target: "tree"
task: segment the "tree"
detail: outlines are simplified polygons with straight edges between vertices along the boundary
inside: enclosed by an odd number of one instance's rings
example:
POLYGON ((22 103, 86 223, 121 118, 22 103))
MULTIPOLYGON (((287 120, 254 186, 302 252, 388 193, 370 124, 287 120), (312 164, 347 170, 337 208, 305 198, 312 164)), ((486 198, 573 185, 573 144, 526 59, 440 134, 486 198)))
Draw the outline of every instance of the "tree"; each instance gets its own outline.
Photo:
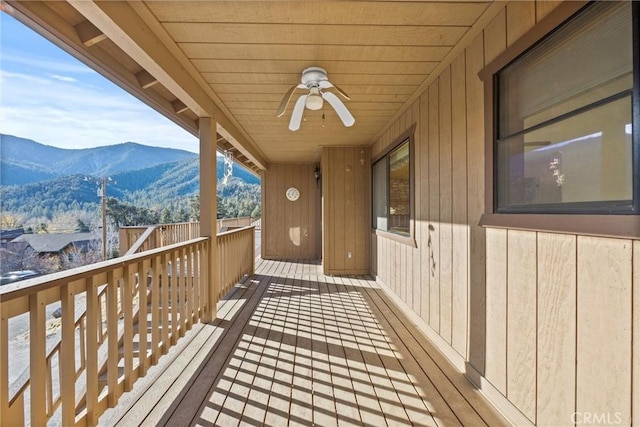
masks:
POLYGON ((128 204, 119 202, 116 198, 108 198, 106 207, 107 215, 116 226, 118 228, 122 226, 135 226, 157 224, 160 218, 156 211, 153 211, 147 208, 141 208, 128 204))
POLYGON ((18 228, 23 225, 24 221, 24 215, 10 212, 4 212, 0 211, 0 229, 13 229, 18 228))
POLYGON ((166 206, 162 211, 161 215, 160 216, 160 223, 163 224, 168 224, 172 222, 172 217, 170 209, 166 206))
POLYGON ((77 225, 75 231, 81 233, 91 232, 88 226, 80 219, 77 219, 77 225))
POLYGON ((175 218, 175 222, 179 223, 186 222, 189 220, 189 215, 185 209, 184 207, 180 207, 180 208, 177 213, 175 218))
POLYGON ((194 195, 189 199, 190 219, 195 220, 199 221, 200 219, 200 196, 198 195, 194 195))

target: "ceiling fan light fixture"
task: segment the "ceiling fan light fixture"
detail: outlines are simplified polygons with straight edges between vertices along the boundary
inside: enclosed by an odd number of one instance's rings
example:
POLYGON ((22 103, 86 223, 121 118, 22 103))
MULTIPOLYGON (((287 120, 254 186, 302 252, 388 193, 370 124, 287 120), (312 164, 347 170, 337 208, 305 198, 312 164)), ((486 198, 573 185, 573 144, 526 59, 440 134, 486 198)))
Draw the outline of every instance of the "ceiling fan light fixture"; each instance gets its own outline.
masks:
MULTIPOLYGON (((304 120, 304 109, 317 110, 323 109, 325 100, 333 108, 345 127, 352 127, 355 123, 355 119, 343 102, 332 92, 327 89, 333 89, 345 99, 350 100, 349 96, 343 91, 328 80, 326 72, 323 68, 317 67, 310 67, 303 70, 300 83, 290 88, 284 96, 276 113, 276 117, 281 117, 285 112, 295 89, 307 89, 309 92, 300 96, 296 102, 292 111, 289 126, 289 130, 296 131, 300 129, 301 122, 304 120)), ((323 112, 323 127, 324 125, 324 110, 323 112)))
POLYGON ((323 98, 318 94, 309 94, 311 95, 307 96, 305 104, 307 109, 314 110, 318 110, 322 108, 323 106, 323 98))

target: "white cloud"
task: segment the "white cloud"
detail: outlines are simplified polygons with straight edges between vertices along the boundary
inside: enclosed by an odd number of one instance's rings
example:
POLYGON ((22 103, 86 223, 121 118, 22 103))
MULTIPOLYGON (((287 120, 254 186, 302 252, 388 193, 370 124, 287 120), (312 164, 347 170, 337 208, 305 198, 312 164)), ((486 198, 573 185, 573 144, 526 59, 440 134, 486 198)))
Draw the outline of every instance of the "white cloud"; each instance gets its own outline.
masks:
POLYGON ((31 56, 25 53, 12 51, 7 49, 2 52, 2 61, 5 63, 12 63, 18 65, 37 68, 51 72, 79 74, 97 74, 97 72, 79 62, 74 59, 70 59, 67 61, 61 61, 50 58, 44 58, 31 56))
POLYGON ((148 145, 177 148, 197 152, 199 147, 198 139, 128 94, 115 88, 97 87, 80 83, 71 78, 60 78, 65 76, 49 74, 45 77, 3 71, 0 75, 2 81, 0 119, 0 132, 34 140, 44 144, 67 148, 84 148, 115 144, 130 141, 148 145))
POLYGON ((51 78, 66 82, 77 82, 78 80, 72 77, 67 76, 63 76, 55 74, 50 75, 51 78))

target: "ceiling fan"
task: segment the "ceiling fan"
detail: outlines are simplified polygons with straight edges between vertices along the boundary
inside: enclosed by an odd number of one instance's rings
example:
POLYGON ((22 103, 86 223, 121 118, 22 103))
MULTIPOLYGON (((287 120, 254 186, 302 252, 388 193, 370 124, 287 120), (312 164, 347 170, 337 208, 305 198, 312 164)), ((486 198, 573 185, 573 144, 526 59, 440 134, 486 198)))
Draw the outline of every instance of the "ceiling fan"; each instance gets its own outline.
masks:
POLYGON ((301 95, 296 102, 294 106, 289 125, 290 131, 297 131, 300 127, 304 110, 305 107, 311 110, 318 110, 322 108, 325 100, 332 106, 343 123, 347 127, 351 127, 356 121, 345 105, 333 92, 325 91, 325 89, 333 88, 342 96, 346 99, 350 100, 349 96, 343 91, 328 80, 326 71, 322 68, 318 67, 309 67, 302 71, 301 83, 289 89, 283 98, 276 114, 277 117, 281 117, 284 113, 293 94, 296 89, 307 89, 310 93, 301 95))

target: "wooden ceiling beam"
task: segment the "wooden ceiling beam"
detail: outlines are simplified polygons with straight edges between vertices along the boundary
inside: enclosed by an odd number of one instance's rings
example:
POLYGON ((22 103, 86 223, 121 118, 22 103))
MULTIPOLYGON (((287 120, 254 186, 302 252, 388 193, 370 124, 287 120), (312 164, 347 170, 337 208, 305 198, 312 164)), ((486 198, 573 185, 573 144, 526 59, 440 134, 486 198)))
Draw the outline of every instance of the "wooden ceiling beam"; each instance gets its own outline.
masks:
POLYGON ((74 26, 76 32, 80 40, 86 47, 90 47, 102 41, 107 39, 107 36, 103 33, 89 21, 86 20, 74 26))
POLYGON ((135 74, 135 76, 140 85, 143 89, 148 89, 153 86, 159 83, 159 81, 147 71, 145 70, 141 70, 141 71, 135 74))
POLYGON ((180 114, 188 110, 189 108, 188 106, 184 104, 181 100, 177 99, 174 100, 170 102, 176 114, 180 114))

